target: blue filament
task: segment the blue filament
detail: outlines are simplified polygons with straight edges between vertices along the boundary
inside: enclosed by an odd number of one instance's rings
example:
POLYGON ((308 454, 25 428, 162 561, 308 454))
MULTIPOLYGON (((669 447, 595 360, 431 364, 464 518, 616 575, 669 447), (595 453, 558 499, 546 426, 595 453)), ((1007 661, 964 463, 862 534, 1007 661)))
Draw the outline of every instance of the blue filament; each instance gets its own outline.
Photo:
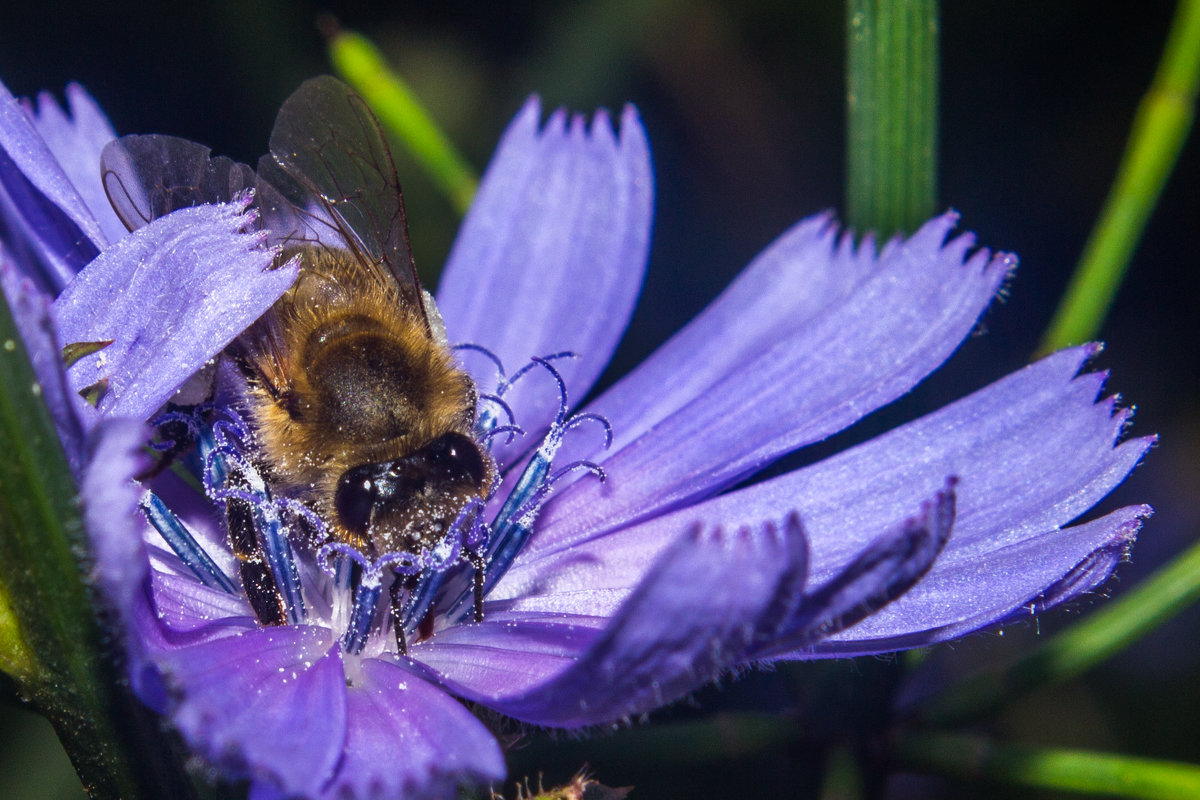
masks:
POLYGON ((342 646, 347 653, 354 654, 361 653, 369 635, 382 588, 377 576, 364 576, 355 591, 353 607, 348 628, 342 638, 342 646))
POLYGON ((156 529, 171 548, 204 585, 222 590, 231 594, 237 592, 233 582, 218 566, 198 542, 186 525, 154 493, 148 493, 140 505, 152 526, 156 529))
MULTIPOLYGON (((559 391, 559 406, 547 434, 524 468, 516 484, 492 522, 492 534, 484 554, 486 567, 483 589, 485 596, 498 583, 524 547, 532 533, 534 520, 555 482, 568 473, 579 468, 587 469, 604 481, 604 472, 598 465, 587 461, 575 462, 556 472, 551 472, 553 459, 560 448, 566 432, 586 422, 596 422, 602 425, 605 433, 604 448, 611 446, 612 436, 611 425, 602 417, 588 412, 567 418, 568 402, 565 380, 550 362, 556 359, 575 357, 573 353, 561 352, 542 358, 534 358, 509 379, 504 379, 498 360, 493 357, 501 376, 497 395, 501 396, 519 379, 536 367, 545 369, 555 381, 559 391)), ((473 602, 473 587, 468 581, 470 577, 465 568, 456 573, 447 591, 454 598, 446 612, 451 620, 460 621, 467 616, 469 602, 473 602)))
POLYGON ((208 495, 219 502, 232 497, 247 502, 253 510, 254 523, 267 565, 274 577, 282 599, 287 620, 291 625, 303 622, 307 616, 296 558, 287 537, 287 532, 281 518, 281 511, 294 511, 288 500, 274 500, 256 468, 243 456, 241 443, 248 435, 247 428, 235 411, 227 408, 224 419, 216 420, 211 426, 203 425, 198 438, 199 451, 204 460, 204 482, 208 495), (243 474, 249 489, 220 489, 235 470, 243 474))
MULTIPOLYGON (((299 573, 294 554, 284 532, 284 528, 278 516, 271 505, 255 506, 254 516, 267 562, 274 576, 284 602, 285 611, 289 624, 298 624, 306 619, 307 615, 302 593, 299 573)), ((267 503, 271 502, 268 497, 264 497, 267 503)))

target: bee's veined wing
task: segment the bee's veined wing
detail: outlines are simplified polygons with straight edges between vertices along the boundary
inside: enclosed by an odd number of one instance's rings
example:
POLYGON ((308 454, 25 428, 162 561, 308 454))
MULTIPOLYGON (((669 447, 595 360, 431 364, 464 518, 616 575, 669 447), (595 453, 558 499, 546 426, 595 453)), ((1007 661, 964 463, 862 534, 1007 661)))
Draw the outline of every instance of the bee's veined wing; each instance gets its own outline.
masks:
POLYGON ((128 135, 108 143, 101 153, 101 172, 103 185, 111 205, 126 227, 133 231, 176 209, 208 203, 229 202, 238 192, 255 186, 255 175, 250 167, 225 157, 211 157, 211 149, 192 141, 165 135, 128 135))
POLYGON ((290 229, 293 241, 310 241, 350 249, 361 262, 382 266, 420 309, 425 309, 410 246, 407 225, 399 181, 388 145, 377 121, 364 100, 344 83, 326 75, 305 82, 285 101, 277 117, 270 140, 270 153, 259 162, 260 202, 268 227, 279 234, 290 229))

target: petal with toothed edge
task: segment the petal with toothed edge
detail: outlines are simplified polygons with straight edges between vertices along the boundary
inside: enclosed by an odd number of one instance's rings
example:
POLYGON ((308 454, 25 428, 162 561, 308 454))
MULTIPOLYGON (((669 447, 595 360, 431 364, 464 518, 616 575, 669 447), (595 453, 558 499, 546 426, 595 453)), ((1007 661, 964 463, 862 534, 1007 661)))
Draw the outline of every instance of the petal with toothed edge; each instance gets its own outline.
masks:
MULTIPOLYGON (((667 703, 738 665, 752 649, 771 639, 778 631, 805 582, 806 542, 798 520, 794 515, 780 522, 769 522, 728 532, 696 526, 678 536, 604 629, 574 663, 547 682, 515 693, 501 680, 466 686, 461 680, 496 675, 467 675, 465 670, 451 669, 445 674, 451 688, 468 698, 483 702, 511 716, 539 724, 570 727, 609 721, 667 703)), ((491 637, 497 647, 506 646, 494 632, 491 637)))
MULTIPOLYGON (((811 574, 815 585, 829 580, 868 547, 874 534, 894 524, 952 475, 958 476, 955 533, 930 572, 910 593, 919 596, 926 585, 933 588, 943 571, 949 576, 994 557, 1012 559, 1019 553, 1032 554, 1039 547, 1052 548, 1064 533, 1058 530, 1096 503, 1136 465, 1152 439, 1131 440, 1114 446, 1127 418, 1109 400, 1095 402, 1104 375, 1077 373, 1096 347, 1080 347, 1050 356, 932 414, 812 466, 613 533, 570 539, 535 535, 526 552, 488 599, 507 611, 604 615, 611 613, 678 529, 699 523, 734 528, 789 506, 801 513, 812 551, 811 574)), ((1011 608, 1032 600, 1027 584, 1014 580, 1011 596, 1005 595, 1005 571, 987 573, 994 583, 979 587, 979 593, 962 597, 952 612, 980 627, 999 621, 1011 608)), ((1108 527, 1096 524, 1076 533, 1093 537, 1090 547, 1076 543, 1059 574, 1046 574, 1038 589, 1050 587, 1078 562, 1107 551, 1112 535, 1128 522, 1115 516, 1108 527)), ((950 624, 929 605, 928 630, 950 624)), ((910 628, 920 620, 910 615, 910 628)))
POLYGON ((504 779, 504 759, 497 740, 461 703, 439 688, 392 663, 374 659, 363 660, 359 681, 347 691, 347 738, 344 757, 333 780, 322 796, 359 798, 392 797, 451 797, 460 783, 483 784, 504 779))
POLYGON ((113 211, 103 187, 97 166, 104 146, 117 137, 110 122, 94 100, 81 85, 73 83, 67 86, 65 92, 69 113, 63 110, 51 93, 39 93, 36 113, 33 118, 34 125, 105 234, 108 244, 117 241, 128 231, 113 211))
POLYGON ((17 221, 42 264, 38 275, 31 273, 26 277, 37 277, 44 287, 56 292, 62 289, 75 273, 93 258, 105 242, 105 237, 87 205, 63 168, 38 132, 31 117, 7 89, 0 83, 0 203, 13 221, 17 221))
POLYGON ((315 796, 334 773, 346 741, 346 690, 340 650, 327 629, 307 626, 250 629, 235 635, 160 654, 158 659, 169 685, 178 688, 171 718, 190 745, 212 762, 236 775, 269 779, 287 793, 315 796))
MULTIPOLYGON (((637 114, 630 106, 622 113, 619 136, 614 134, 608 116, 601 111, 588 128, 583 117, 557 112, 539 129, 540 105, 531 99, 506 131, 460 231, 436 294, 451 342, 481 345, 499 357, 510 375, 534 357, 572 350, 579 358, 553 362, 566 380, 568 396, 576 401, 583 396, 607 364, 628 323, 642 283, 649 248, 653 187, 648 146, 637 114)), ((519 382, 505 397, 526 434, 511 445, 495 444, 502 461, 536 444, 554 416, 559 396, 540 369, 519 382)), ((462 357, 483 392, 496 385, 494 366, 483 358, 463 352, 462 357)))
MULTIPOLYGON (((1077 373, 1085 360, 1097 351, 1089 346, 1060 352, 1008 376, 940 410, 818 463, 631 528, 651 543, 668 530, 697 521, 736 527, 781 507, 798 508, 812 540, 814 575, 827 575, 837 570, 868 542, 869 536, 937 490, 948 476, 958 476, 956 536, 941 560, 983 556, 993 549, 1067 523, 1099 501, 1135 466, 1153 439, 1137 439, 1115 445, 1128 418, 1125 412, 1115 413, 1112 400, 1096 401, 1104 375, 1077 373), (1073 458, 1063 461, 1061 453, 1072 452, 1073 458)), ((616 547, 601 532, 562 530, 541 521, 523 559, 497 588, 499 596, 519 595, 529 583, 547 584, 557 572, 556 558, 568 565, 616 547), (579 547, 594 540, 595 547, 579 547)))
POLYGON ((262 231, 246 231, 253 219, 244 202, 186 208, 164 217, 129 235, 103 253, 71 282, 53 305, 60 340, 65 343, 113 340, 112 345, 78 362, 68 371, 73 386, 78 389, 107 378, 107 388, 98 405, 102 415, 149 418, 175 391, 275 302, 295 279, 296 268, 293 263, 271 270, 275 251, 264 246, 262 231))
MULTIPOLYGON (((122 419, 104 423, 94 431, 91 457, 80 484, 84 522, 90 534, 91 554, 95 560, 95 573, 105 594, 123 618, 129 618, 148 577, 145 549, 139 537, 129 534, 140 529, 144 522, 138 507, 141 490, 131 479, 147 462, 142 450, 146 434, 144 425, 139 421, 122 419)), ((141 649, 135 636, 130 636, 130 647, 134 658, 140 657, 141 649)))
POLYGON ((950 539, 955 516, 954 480, 950 479, 944 490, 922 504, 919 514, 905 521, 867 546, 839 573, 797 601, 796 606, 780 626, 776 635, 751 655, 756 659, 773 657, 782 651, 818 647, 823 640, 878 613, 922 581, 950 539))
POLYGON ((898 601, 851 628, 808 649, 782 655, 795 658, 873 654, 929 645, 1037 612, 1091 589, 1107 578, 1132 543, 1141 522, 1151 512, 1147 506, 1126 507, 1090 523, 1066 528, 1000 548, 983 559, 941 565, 898 601))
POLYGON ((870 544, 839 574, 820 586, 807 581, 807 544, 798 515, 789 516, 782 524, 746 525, 729 537, 717 530, 705 536, 699 525, 670 545, 621 606, 591 620, 554 602, 537 611, 537 597, 517 599, 493 615, 492 608, 464 645, 443 651, 440 633, 421 660, 442 673, 454 691, 528 722, 569 727, 605 722, 667 703, 738 665, 769 657, 782 642, 792 647, 811 645, 877 611, 905 592, 926 573, 949 537, 953 518, 953 492, 948 487, 870 544), (541 684, 535 681, 536 671, 557 665, 558 672, 541 684))
MULTIPOLYGON (((543 512, 545 525, 556 536, 593 532, 695 503, 749 476, 788 452, 833 434, 904 393, 944 362, 973 328, 1015 261, 1009 255, 967 254, 974 240, 967 234, 942 244, 954 218, 948 215, 929 222, 908 240, 885 247, 876 267, 835 302, 792 327, 767 312, 761 316, 776 338, 763 349, 756 347, 767 331, 744 335, 745 349, 705 378, 703 386, 678 380, 723 349, 698 345, 720 332, 709 327, 730 311, 721 307, 731 304, 747 330, 760 326, 755 300, 736 291, 716 302, 717 313, 703 314, 681 334, 693 345, 660 363, 653 357, 588 408, 610 420, 619 438, 611 452, 595 455, 609 477, 605 483, 584 479, 560 491, 543 512), (634 402, 641 414, 632 418, 624 411, 625 402, 634 402), (650 409, 628 398, 653 396, 650 409)), ((831 263, 835 258, 831 240, 818 238, 814 242, 801 239, 793 256, 799 266, 818 256, 831 263)), ((567 460, 586 454, 568 447, 560 458, 567 460)))

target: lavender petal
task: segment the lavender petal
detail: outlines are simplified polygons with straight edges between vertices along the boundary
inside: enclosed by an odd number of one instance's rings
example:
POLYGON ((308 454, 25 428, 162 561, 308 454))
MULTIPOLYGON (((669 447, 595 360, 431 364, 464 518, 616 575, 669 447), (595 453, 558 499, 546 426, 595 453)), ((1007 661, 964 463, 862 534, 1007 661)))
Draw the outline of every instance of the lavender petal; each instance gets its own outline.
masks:
MULTIPOLYGON (((792 324, 780 309, 734 287, 680 334, 683 344, 671 344, 588 408, 608 418, 619 437, 610 454, 591 454, 568 448, 560 458, 596 457, 610 478, 606 484, 583 480, 561 492, 544 512, 547 526, 596 531, 695 503, 749 476, 786 453, 835 433, 904 393, 944 362, 971 330, 1012 267, 1012 257, 979 251, 967 256, 974 239, 967 234, 942 244, 954 217, 946 216, 929 222, 909 240, 884 247, 876 267, 831 304, 792 324), (723 327, 735 317, 741 326, 730 359, 720 357, 715 368, 704 366, 725 348, 723 327), (695 380, 679 380, 695 369, 703 376, 695 380), (720 348, 702 345, 721 340, 720 348), (722 454, 715 466, 712 453, 722 454)), ((838 266, 830 236, 798 237, 796 242, 757 265, 766 271, 791 257, 789 281, 801 281, 815 259, 826 270, 838 266)))
POLYGON ((364 659, 359 682, 347 691, 347 737, 344 756, 333 782, 326 787, 324 796, 362 798, 385 797, 450 797, 461 782, 485 783, 503 780, 505 773, 503 755, 495 738, 463 705, 442 690, 394 664, 378 659, 364 659))
POLYGON ((106 242, 105 237, 84 200, 38 132, 29 114, 4 86, 0 85, 0 199, 11 224, 22 229, 44 268, 36 277, 48 290, 59 291, 82 266, 92 259, 106 242))
POLYGON ((336 770, 346 741, 346 689, 339 648, 326 629, 304 626, 258 628, 158 655, 168 683, 179 689, 171 718, 190 745, 211 762, 236 775, 270 780, 287 794, 317 795, 336 770))
MULTIPOLYGON (((572 350, 579 358, 554 362, 567 382, 569 397, 577 401, 587 391, 607 363, 627 325, 640 289, 649 247, 653 183, 645 134, 632 106, 622 113, 619 137, 614 135, 607 114, 598 114, 588 129, 582 116, 570 118, 556 111, 539 131, 540 104, 532 99, 520 112, 503 137, 448 260, 437 296, 451 342, 479 344, 498 356, 510 373, 524 366, 531 357, 572 350)), ((528 437, 509 445, 496 444, 502 459, 535 445, 557 409, 557 396, 539 370, 505 396, 528 437)), ((466 362, 484 392, 495 387, 494 367, 482 359, 467 356, 466 362)))
POLYGON ((68 374, 77 390, 105 378, 109 386, 98 403, 102 415, 148 418, 192 375, 273 304, 295 279, 294 265, 270 269, 276 254, 264 245, 262 232, 245 232, 252 219, 243 202, 183 209, 134 232, 103 253, 63 291, 53 306, 60 337, 64 343, 113 340, 113 345, 77 363, 68 374))
POLYGON ((116 138, 116 134, 106 116, 95 101, 81 85, 73 83, 68 85, 65 92, 69 113, 65 112, 50 93, 39 94, 33 122, 36 128, 104 233, 107 243, 116 242, 128 232, 112 209, 102 184, 99 167, 101 152, 106 144, 116 138))

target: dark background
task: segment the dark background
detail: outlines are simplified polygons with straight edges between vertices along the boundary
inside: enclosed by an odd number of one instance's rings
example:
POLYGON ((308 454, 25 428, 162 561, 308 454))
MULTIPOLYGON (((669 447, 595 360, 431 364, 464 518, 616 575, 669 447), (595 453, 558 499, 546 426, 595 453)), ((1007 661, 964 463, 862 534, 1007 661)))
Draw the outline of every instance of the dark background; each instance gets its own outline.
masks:
MULTIPOLYGON (((215 1, 180 4, 30 2, 0 15, 0 78, 18 96, 81 81, 108 112, 118 133, 171 133, 204 142, 220 152, 252 163, 263 149, 279 103, 305 78, 330 70, 313 20, 323 10, 376 40, 480 170, 503 127, 529 92, 579 111, 637 103, 651 139, 658 183, 655 236, 647 285, 631 330, 605 380, 626 371, 711 299, 750 258, 795 219, 842 203, 844 55, 842 5, 771 0, 591 0, 587 2, 344 4, 215 1)), ((940 204, 958 209, 981 244, 1017 252, 1023 262, 1009 291, 948 366, 908 397, 837 442, 853 441, 948 402, 1028 362, 1112 180, 1137 103, 1151 80, 1173 7, 1171 3, 1130 4, 973 2, 944 4, 940 204)), ((564 780, 586 760, 608 785, 637 785, 634 797, 802 794, 818 786, 821 741, 878 712, 899 668, 889 659, 788 667, 701 692, 696 703, 659 713, 659 726, 556 743, 535 732, 521 732, 511 760, 513 779, 545 769, 547 783, 564 780), (712 748, 672 746, 675 724, 736 710, 775 710, 794 720, 798 737, 759 748, 730 736, 705 740, 712 748)), ((1200 147, 1188 146, 1144 237, 1102 336, 1109 346, 1096 365, 1113 372, 1108 386, 1138 405, 1136 433, 1161 433, 1161 444, 1109 503, 1150 502, 1159 510, 1106 593, 1117 595, 1196 538, 1200 481, 1198 392, 1196 202, 1200 147)), ((1017 741, 1113 750, 1200 762, 1200 615, 1194 610, 1083 679, 1017 702, 987 729, 1017 741)), ((0 797, 74 797, 81 793, 46 729, 7 693, 0 715, 0 797)), ((400 158, 418 262, 431 285, 454 235, 456 215, 412 164, 400 158)), ((1003 635, 980 634, 934 654, 952 670, 1009 656, 1087 611, 1090 599, 1003 635)), ((892 783, 892 795, 962 792, 963 786, 905 778, 892 783)))

